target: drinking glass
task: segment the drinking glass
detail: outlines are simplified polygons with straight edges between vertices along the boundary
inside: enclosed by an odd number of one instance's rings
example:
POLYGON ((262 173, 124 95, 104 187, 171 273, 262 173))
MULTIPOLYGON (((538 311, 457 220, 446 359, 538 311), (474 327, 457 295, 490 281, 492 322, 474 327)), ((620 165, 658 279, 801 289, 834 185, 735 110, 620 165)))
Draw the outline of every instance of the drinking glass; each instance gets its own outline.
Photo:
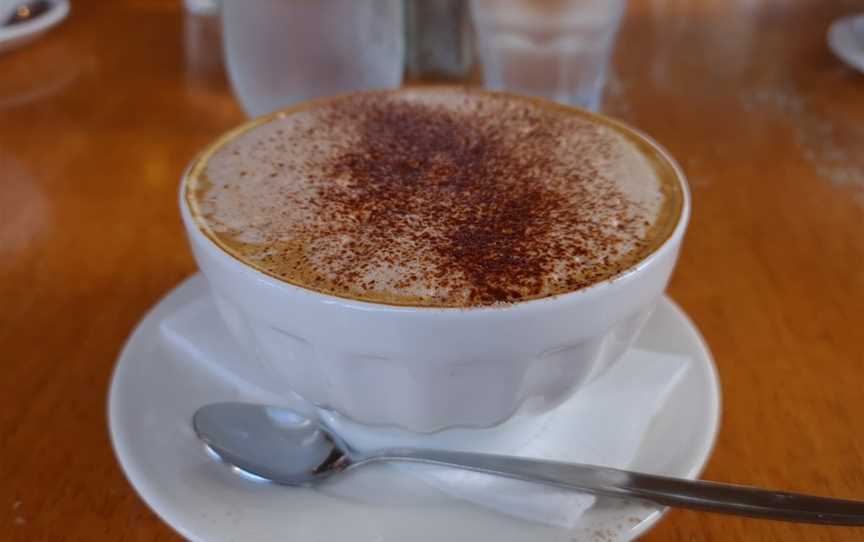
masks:
POLYGON ((480 59, 483 65, 484 84, 489 88, 539 96, 596 111, 600 108, 607 69, 626 0, 472 0, 471 5, 480 59))
POLYGON ((223 40, 229 75, 235 95, 248 115, 259 116, 307 99, 364 89, 398 87, 402 80, 404 52, 403 13, 402 0, 222 0, 223 40))

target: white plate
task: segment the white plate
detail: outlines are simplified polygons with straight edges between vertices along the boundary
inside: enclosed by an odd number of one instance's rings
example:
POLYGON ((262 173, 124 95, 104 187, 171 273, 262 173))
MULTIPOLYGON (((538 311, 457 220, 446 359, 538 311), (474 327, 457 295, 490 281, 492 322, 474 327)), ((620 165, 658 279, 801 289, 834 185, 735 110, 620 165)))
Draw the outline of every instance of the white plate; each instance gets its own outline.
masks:
MULTIPOLYGON (((315 541, 344 540, 378 542, 411 540, 424 541, 554 541, 595 540, 605 542, 632 540, 657 522, 665 510, 632 502, 602 499, 582 517, 574 530, 566 530, 511 518, 449 497, 385 465, 373 465, 357 471, 371 471, 375 493, 364 500, 349 497, 359 491, 283 487, 252 482, 235 475, 206 456, 189 423, 195 408, 212 401, 249 400, 253 391, 196 362, 194 356, 170 346, 160 331, 160 324, 183 307, 208 293, 205 281, 197 274, 172 291, 143 319, 129 339, 117 363, 109 396, 109 423, 114 448, 127 477, 144 500, 166 522, 190 540, 255 542, 269 540, 315 541)), ((670 300, 664 297, 636 343, 639 348, 688 356, 691 364, 657 416, 631 466, 640 471, 692 478, 698 476, 711 453, 719 423, 719 382, 709 350, 688 317, 670 300)), ((333 483, 348 485, 365 483, 363 478, 350 473, 333 483)), ((226 341, 218 316, 213 314, 214 341, 226 341)))
POLYGON ((856 14, 841 18, 831 24, 828 33, 828 43, 833 53, 850 66, 864 73, 864 14, 856 14))
POLYGON ((0 52, 11 50, 24 45, 35 39, 51 28, 58 24, 68 15, 70 7, 68 0, 50 0, 52 5, 47 12, 30 20, 6 27, 0 27, 0 52))

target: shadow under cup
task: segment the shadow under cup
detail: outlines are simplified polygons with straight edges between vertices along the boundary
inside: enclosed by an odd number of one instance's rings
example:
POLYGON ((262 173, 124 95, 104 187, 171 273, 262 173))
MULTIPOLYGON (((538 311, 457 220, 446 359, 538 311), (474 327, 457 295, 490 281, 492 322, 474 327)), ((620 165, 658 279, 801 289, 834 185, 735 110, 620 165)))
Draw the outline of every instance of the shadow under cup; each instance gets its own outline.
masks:
POLYGON ((181 213, 195 259, 208 282, 221 315, 231 333, 249 353, 248 364, 258 364, 256 374, 267 375, 269 389, 282 389, 363 424, 394 426, 416 432, 431 432, 454 427, 489 427, 507 420, 520 408, 529 413, 544 412, 560 404, 618 360, 635 339, 662 294, 673 271, 689 216, 690 198, 684 175, 669 154, 650 138, 614 120, 591 116, 620 130, 645 152, 681 199, 676 223, 668 237, 648 256, 616 277, 570 293, 498 306, 455 308, 397 306, 337 297, 287 283, 262 272, 228 254, 199 229, 186 200, 187 180, 218 146, 245 130, 244 126, 228 134, 203 153, 185 172, 180 192, 181 213))

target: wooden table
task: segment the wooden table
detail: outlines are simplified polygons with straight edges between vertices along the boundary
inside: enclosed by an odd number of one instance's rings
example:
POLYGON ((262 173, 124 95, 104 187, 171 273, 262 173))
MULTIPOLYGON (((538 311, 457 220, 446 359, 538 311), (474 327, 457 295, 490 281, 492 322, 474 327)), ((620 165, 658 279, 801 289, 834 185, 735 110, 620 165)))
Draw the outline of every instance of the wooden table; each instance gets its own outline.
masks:
MULTIPOLYGON (((606 109, 652 134, 679 159, 690 178, 694 203, 693 221, 670 293, 693 316, 715 353, 724 388, 723 429, 705 477, 852 498, 864 498, 864 266, 864 77, 842 66, 825 47, 827 24, 861 3, 820 0, 735 1, 633 0, 619 41, 606 109)), ((213 23, 186 17, 177 3, 159 0, 75 1, 70 19, 36 44, 0 57, 0 390, 0 540, 174 540, 178 537, 149 511, 125 480, 112 453, 106 429, 106 392, 115 358, 135 323, 165 292, 195 270, 179 221, 176 193, 179 173, 198 149, 243 118, 226 85, 213 23)), ((802 526, 673 510, 645 541, 777 540, 790 541, 864 540, 864 529, 802 526)))

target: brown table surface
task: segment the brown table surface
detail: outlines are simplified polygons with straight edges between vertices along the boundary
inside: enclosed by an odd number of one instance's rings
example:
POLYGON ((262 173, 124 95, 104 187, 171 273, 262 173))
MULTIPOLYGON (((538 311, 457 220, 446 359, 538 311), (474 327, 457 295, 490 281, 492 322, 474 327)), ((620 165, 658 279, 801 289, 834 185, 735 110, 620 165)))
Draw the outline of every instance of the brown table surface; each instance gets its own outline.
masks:
MULTIPOLYGON (((690 178, 694 203, 691 226, 670 292, 699 325, 715 355, 723 385, 723 421, 718 443, 704 477, 851 498, 864 498, 864 142, 864 77, 841 65, 825 47, 828 23, 864 3, 820 0, 734 1, 634 0, 621 33, 606 110, 651 133, 679 159, 690 178)), ((175 201, 179 174, 198 149, 243 118, 227 87, 213 24, 184 16, 178 3, 159 0, 75 1, 71 15, 60 27, 27 48, 0 56, 0 540, 174 540, 179 537, 147 508, 126 481, 112 453, 106 425, 106 395, 112 368, 127 335, 149 307, 195 268, 183 235, 175 201)), ((792 525, 675 510, 643 539, 648 541, 737 540, 815 541, 864 540, 864 529, 792 525)))

